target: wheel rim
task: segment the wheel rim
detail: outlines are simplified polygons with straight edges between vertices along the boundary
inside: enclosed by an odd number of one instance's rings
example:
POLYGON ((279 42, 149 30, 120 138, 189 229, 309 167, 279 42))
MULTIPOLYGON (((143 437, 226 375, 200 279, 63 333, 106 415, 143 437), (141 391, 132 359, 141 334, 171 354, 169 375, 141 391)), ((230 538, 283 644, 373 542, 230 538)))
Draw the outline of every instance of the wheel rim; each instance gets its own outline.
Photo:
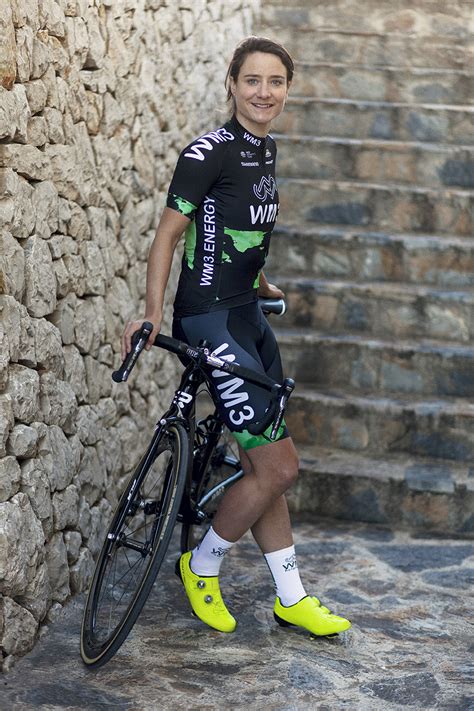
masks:
POLYGON ((168 432, 159 448, 157 455, 134 495, 133 486, 128 488, 130 500, 127 505, 127 514, 120 528, 112 526, 109 532, 107 544, 96 572, 96 579, 102 581, 93 590, 90 640, 94 647, 106 648, 117 635, 144 583, 157 546, 166 527, 169 500, 173 493, 175 466, 173 455, 174 436, 168 432))

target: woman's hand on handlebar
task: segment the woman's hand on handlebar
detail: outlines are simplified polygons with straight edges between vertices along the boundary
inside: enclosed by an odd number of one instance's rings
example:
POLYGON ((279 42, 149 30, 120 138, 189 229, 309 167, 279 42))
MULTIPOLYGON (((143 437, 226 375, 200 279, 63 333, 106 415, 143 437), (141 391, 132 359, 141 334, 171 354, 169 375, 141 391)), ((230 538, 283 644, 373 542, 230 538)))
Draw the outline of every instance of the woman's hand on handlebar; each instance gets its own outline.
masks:
POLYGON ((132 347, 131 342, 134 333, 139 330, 144 322, 148 321, 152 323, 154 327, 152 332, 149 337, 145 349, 150 350, 156 337, 160 331, 161 325, 161 317, 156 316, 147 316, 143 319, 130 321, 126 324, 122 338, 121 349, 122 362, 126 357, 129 352, 130 352, 132 347))
POLYGON ((258 288, 257 295, 262 298, 277 299, 284 298, 285 295, 284 292, 275 285, 267 282, 266 282, 258 288))

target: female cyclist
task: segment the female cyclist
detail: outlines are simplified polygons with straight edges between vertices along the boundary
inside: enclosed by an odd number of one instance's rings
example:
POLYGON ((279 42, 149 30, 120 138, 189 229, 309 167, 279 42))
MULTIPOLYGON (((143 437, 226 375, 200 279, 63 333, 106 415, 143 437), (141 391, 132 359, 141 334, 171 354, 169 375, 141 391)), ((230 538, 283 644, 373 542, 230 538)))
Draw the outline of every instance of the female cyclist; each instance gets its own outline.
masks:
MULTIPOLYGON (((196 346, 203 337, 211 342, 215 354, 264 373, 281 382, 283 378, 279 350, 272 331, 259 306, 256 295, 279 298, 284 294, 267 280, 262 270, 279 206, 275 177, 276 145, 269 133, 271 123, 284 108, 293 75, 293 62, 287 51, 279 44, 263 37, 249 37, 236 47, 226 77, 227 98, 232 105, 232 116, 226 124, 196 139, 181 152, 169 189, 168 198, 150 252, 148 264, 145 317, 126 324, 122 344, 122 356, 130 350, 132 335, 146 319, 155 325, 146 348, 151 346, 161 327, 164 297, 175 247, 185 232, 185 248, 174 306, 173 336, 196 346)), ((285 492, 297 478, 298 456, 285 424, 280 429, 276 441, 269 441, 268 431, 258 436, 249 434, 248 425, 261 421, 270 400, 267 391, 216 370, 212 375, 213 397, 225 422, 236 439, 245 476, 226 492, 211 526, 197 548, 182 555, 178 570, 194 613, 207 625, 224 632, 232 632, 237 624, 222 600, 217 576, 224 556, 249 528, 266 558, 276 586, 275 614, 279 621, 304 627, 316 635, 334 634, 349 629, 351 622, 333 614, 314 597, 308 596, 299 577, 285 492)))

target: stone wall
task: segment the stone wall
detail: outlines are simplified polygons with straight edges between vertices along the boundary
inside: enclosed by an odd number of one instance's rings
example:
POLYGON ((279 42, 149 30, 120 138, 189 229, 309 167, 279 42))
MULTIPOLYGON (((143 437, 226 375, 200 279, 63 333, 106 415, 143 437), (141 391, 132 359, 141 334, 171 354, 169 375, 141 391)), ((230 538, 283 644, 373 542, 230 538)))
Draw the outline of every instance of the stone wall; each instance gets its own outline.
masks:
MULTIPOLYGON (((223 81, 230 50, 251 30, 259 0, 5 0, 0 7, 0 452, 0 643, 5 668, 33 646, 41 624, 54 619, 68 597, 86 588, 104 529, 119 488, 149 436, 152 426, 172 391, 176 364, 162 352, 145 353, 129 385, 113 385, 109 373, 119 362, 120 336, 125 319, 143 314, 146 260, 178 150, 215 120, 216 109, 224 109, 223 81)), ((176 259, 171 276, 171 293, 179 270, 176 259)), ((170 307, 167 303, 164 332, 169 332, 170 307)))

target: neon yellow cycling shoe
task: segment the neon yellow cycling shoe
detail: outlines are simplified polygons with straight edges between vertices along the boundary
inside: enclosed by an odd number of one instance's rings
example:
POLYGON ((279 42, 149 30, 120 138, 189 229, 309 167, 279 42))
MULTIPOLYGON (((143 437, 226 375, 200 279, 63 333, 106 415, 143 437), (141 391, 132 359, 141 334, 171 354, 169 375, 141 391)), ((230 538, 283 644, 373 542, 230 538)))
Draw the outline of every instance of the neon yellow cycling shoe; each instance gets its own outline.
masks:
POLYGON ((299 626, 305 628, 314 635, 319 636, 324 636, 333 635, 345 631, 351 627, 351 622, 344 618, 335 615, 327 608, 321 605, 320 601, 315 597, 306 596, 294 605, 287 607, 283 606, 277 596, 274 607, 274 619, 282 626, 299 626))
POLYGON ((237 623, 235 619, 228 611, 222 599, 217 576, 198 576, 190 569, 190 563, 192 552, 188 551, 181 556, 176 564, 176 573, 181 580, 183 584, 194 614, 211 627, 219 631, 229 633, 235 630, 237 623))

